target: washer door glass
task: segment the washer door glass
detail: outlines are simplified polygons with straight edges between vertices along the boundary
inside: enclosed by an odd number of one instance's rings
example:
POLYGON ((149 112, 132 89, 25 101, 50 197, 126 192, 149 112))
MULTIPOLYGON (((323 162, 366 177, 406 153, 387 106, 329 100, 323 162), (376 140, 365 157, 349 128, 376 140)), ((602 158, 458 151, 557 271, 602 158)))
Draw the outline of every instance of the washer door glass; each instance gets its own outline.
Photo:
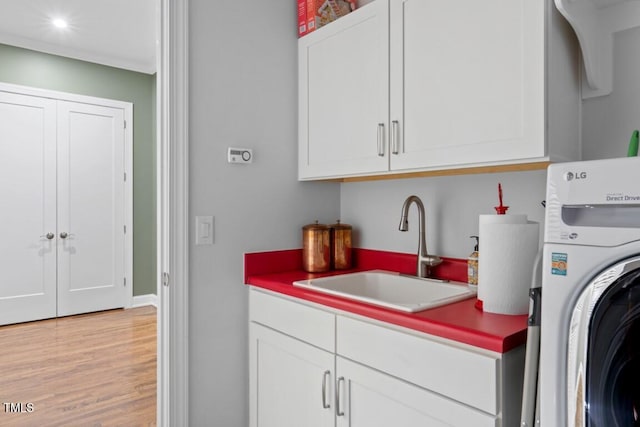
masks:
POLYGON ((633 266, 627 265, 622 275, 612 281, 593 303, 586 349, 585 401, 586 425, 593 427, 619 427, 640 426, 640 270, 638 265, 633 266))

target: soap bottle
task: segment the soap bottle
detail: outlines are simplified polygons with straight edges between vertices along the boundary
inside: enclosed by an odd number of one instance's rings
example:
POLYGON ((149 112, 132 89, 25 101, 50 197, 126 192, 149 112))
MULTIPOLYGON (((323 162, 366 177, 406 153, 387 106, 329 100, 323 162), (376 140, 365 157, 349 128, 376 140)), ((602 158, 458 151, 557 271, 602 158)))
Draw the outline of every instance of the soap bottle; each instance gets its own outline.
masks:
POLYGON ((474 287, 478 285, 478 263, 479 251, 478 253, 479 245, 479 236, 471 236, 469 237, 476 240, 473 252, 469 255, 467 263, 468 265, 468 284, 474 287))

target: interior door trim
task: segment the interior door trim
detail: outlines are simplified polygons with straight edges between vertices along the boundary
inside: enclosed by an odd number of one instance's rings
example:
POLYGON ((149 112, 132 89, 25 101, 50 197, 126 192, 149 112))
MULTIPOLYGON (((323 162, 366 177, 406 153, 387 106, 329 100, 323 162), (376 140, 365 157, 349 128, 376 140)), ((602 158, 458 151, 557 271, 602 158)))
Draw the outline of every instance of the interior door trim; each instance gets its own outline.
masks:
POLYGON ((158 187, 157 199, 158 207, 158 254, 157 291, 159 300, 158 319, 158 331, 157 420, 158 426, 189 426, 189 371, 188 284, 189 246, 188 223, 189 166, 188 159, 189 150, 188 141, 189 108, 188 53, 188 0, 159 0, 160 46, 157 84, 158 104, 157 121, 159 141, 157 153, 158 187))

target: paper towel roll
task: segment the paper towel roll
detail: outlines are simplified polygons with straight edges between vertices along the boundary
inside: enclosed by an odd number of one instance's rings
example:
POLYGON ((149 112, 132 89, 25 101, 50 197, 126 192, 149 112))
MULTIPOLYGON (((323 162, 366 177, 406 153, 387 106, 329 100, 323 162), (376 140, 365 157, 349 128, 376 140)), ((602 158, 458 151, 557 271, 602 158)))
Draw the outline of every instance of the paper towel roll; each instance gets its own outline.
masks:
POLYGON ((538 250, 539 242, 539 224, 535 222, 528 222, 525 215, 481 215, 479 225, 479 238, 480 236, 478 275, 478 299, 483 300, 483 310, 487 312, 505 314, 527 314, 529 306, 528 292, 531 282, 533 267, 538 250))
MULTIPOLYGON (((494 215, 480 215, 479 220, 479 252, 481 255, 484 247, 485 251, 489 249, 488 242, 485 242, 484 236, 489 237, 491 233, 488 229, 489 224, 527 224, 527 216, 523 214, 516 214, 498 215, 492 214, 494 215)), ((478 291, 477 298, 484 301, 484 290, 478 282, 478 291)), ((479 256, 478 272, 480 268, 481 256, 479 256)), ((487 286, 484 287, 486 290, 487 286)))
POLYGON ((479 220, 479 225, 481 230, 483 225, 490 224, 527 224, 527 215, 523 214, 512 214, 498 215, 492 214, 490 215, 480 215, 479 220))

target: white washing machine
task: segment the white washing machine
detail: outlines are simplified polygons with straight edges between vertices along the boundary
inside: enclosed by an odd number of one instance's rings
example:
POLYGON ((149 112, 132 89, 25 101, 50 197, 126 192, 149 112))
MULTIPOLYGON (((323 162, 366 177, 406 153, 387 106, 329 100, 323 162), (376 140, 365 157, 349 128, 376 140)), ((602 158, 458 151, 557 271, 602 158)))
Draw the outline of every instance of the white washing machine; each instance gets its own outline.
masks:
POLYGON ((541 427, 588 426, 593 427, 640 426, 640 158, 615 159, 559 164, 549 166, 546 202, 546 215, 542 261, 542 280, 539 382, 539 411, 541 427))

